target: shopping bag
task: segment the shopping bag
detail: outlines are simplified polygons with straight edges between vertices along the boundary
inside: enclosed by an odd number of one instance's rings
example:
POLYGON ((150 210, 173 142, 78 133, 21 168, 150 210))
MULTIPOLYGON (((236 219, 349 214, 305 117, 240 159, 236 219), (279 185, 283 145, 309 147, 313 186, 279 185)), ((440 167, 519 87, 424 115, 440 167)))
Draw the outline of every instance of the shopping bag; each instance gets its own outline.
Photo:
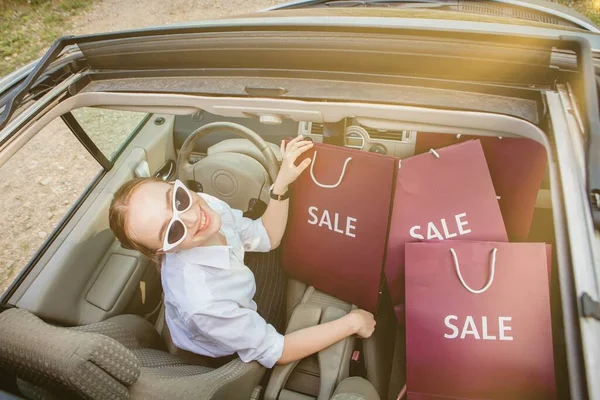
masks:
MULTIPOLYGON (((482 145, 501 210, 508 235, 511 241, 525 241, 529 234, 533 218, 535 205, 547 163, 546 151, 542 145, 530 139, 489 137, 480 137, 482 145)), ((472 139, 476 136, 427 133, 418 133, 416 141, 415 154, 427 152, 432 148, 436 149, 472 139)))
POLYGON ((540 243, 508 243, 447 241, 439 243, 411 243, 406 245, 406 322, 407 386, 409 399, 555 399, 555 381, 546 246, 540 243))
POLYGON ((443 148, 436 151, 411 157, 401 161, 397 175, 385 266, 386 278, 399 323, 403 324, 404 286, 404 243, 425 240, 477 240, 504 241, 508 240, 501 214, 481 146, 477 139, 443 148))
POLYGON ((372 312, 376 312, 379 298, 392 193, 397 162, 395 158, 324 144, 316 144, 311 150, 299 158, 298 163, 307 157, 311 157, 311 166, 292 184, 288 224, 283 244, 283 263, 285 271, 292 277, 345 301, 372 312))

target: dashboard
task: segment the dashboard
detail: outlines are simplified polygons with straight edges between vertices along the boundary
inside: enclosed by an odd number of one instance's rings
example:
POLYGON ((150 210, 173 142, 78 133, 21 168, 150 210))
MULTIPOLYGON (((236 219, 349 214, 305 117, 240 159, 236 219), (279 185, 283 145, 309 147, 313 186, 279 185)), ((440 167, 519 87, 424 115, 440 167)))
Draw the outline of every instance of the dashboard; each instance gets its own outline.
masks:
MULTIPOLYGON (((417 131, 401 130, 392 130, 376 129, 362 125, 353 118, 346 118, 345 123, 345 135, 344 142, 346 147, 364 151, 371 152, 403 158, 414 155, 417 135, 417 131)), ((266 125, 261 123, 255 118, 228 118, 227 121, 238 123, 251 129, 258 133, 265 141, 279 145, 283 139, 291 138, 299 134, 311 139, 315 142, 323 142, 323 124, 311 122, 296 122, 285 118, 280 125, 266 125)), ((174 140, 175 148, 180 148, 184 141, 194 130, 208 123, 223 121, 223 117, 203 111, 193 115, 176 116, 174 130, 174 140)), ((230 132, 220 131, 205 137, 195 143, 194 154, 201 155, 206 154, 208 148, 226 139, 237 138, 238 136, 230 132)))
MULTIPOLYGON (((417 132, 406 130, 387 130, 371 128, 360 124, 353 119, 348 119, 345 130, 345 146, 354 149, 402 158, 408 157, 414 155, 417 132)), ((309 138, 316 142, 323 142, 323 124, 308 122, 300 122, 297 133, 309 138)))

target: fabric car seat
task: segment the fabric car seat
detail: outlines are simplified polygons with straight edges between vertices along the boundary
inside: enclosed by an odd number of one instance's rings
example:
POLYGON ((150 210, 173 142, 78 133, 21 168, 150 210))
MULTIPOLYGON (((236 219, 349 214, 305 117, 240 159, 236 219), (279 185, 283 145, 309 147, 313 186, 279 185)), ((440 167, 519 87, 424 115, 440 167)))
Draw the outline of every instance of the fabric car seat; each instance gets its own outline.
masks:
POLYGON ((331 400, 381 400, 374 386, 368 381, 359 377, 349 377, 342 381, 337 387, 331 400))
POLYGON ((98 323, 72 328, 66 328, 50 325, 25 310, 10 309, 0 313, 0 373, 14 375, 17 386, 23 395, 31 399, 79 398, 92 399, 249 399, 266 371, 257 362, 244 363, 238 358, 218 368, 186 363, 180 357, 168 353, 160 336, 153 325, 139 316, 125 315, 114 317, 98 323))
MULTIPOLYGON (((274 367, 268 384, 265 390, 265 400, 322 400, 350 398, 355 399, 378 399, 379 397, 373 385, 366 380, 357 378, 349 378, 349 369, 351 356, 354 348, 354 337, 348 337, 321 351, 304 359, 285 365, 278 365, 274 367), (350 383, 345 383, 348 379, 350 383)), ((295 307, 289 318, 286 334, 305 328, 337 319, 352 311, 353 306, 334 297, 317 290, 311 286, 305 290, 299 303, 295 307)))
MULTIPOLYGON (((339 382, 330 400, 379 400, 380 398, 376 389, 368 380, 357 377, 349 377, 339 382)), ((198 364, 204 364, 208 363, 212 366, 218 366, 222 364, 224 359, 208 359, 193 353, 177 348, 173 342, 164 319, 164 305, 158 316, 156 329, 162 336, 168 351, 189 363, 198 364)), ((304 390, 309 391, 319 390, 315 386, 314 378, 319 379, 318 355, 313 355, 299 362, 291 377, 297 384, 305 385, 304 390), (313 380, 307 379, 302 379, 302 373, 312 375, 313 380)), ((312 305, 318 305, 323 308, 333 306, 349 311, 352 307, 348 304, 305 285, 300 299, 298 300, 298 304, 303 301, 312 305)), ((298 392, 291 395, 297 400, 313 400, 314 397, 303 395, 298 392)), ((252 398, 260 398, 258 394, 252 398)))

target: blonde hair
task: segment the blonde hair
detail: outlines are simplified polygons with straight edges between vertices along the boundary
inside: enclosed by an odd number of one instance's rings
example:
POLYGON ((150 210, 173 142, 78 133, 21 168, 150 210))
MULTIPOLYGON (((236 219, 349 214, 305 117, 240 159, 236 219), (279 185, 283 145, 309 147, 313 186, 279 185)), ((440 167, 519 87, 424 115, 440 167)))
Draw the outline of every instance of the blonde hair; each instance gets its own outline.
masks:
POLYGON ((129 201, 133 193, 137 188, 146 183, 159 182, 163 182, 160 178, 149 177, 147 178, 135 178, 122 185, 115 193, 109 209, 109 225, 111 230, 124 248, 128 249, 137 250, 156 263, 160 266, 162 256, 156 252, 159 250, 153 250, 133 240, 128 234, 126 229, 128 210, 129 212, 129 201))

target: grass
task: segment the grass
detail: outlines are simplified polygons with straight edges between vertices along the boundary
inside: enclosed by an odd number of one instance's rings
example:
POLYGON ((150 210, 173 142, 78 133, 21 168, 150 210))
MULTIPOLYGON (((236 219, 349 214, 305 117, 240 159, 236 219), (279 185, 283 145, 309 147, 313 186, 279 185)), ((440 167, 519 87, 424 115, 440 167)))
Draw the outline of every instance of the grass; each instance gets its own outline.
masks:
POLYGON ((572 8, 576 11, 586 16, 593 21, 595 25, 600 26, 600 0, 550 0, 556 3, 572 8))
POLYGON ((67 33, 71 26, 72 17, 85 11, 93 0, 0 0, 0 77, 5 75, 41 56, 48 47, 59 37, 67 33))

